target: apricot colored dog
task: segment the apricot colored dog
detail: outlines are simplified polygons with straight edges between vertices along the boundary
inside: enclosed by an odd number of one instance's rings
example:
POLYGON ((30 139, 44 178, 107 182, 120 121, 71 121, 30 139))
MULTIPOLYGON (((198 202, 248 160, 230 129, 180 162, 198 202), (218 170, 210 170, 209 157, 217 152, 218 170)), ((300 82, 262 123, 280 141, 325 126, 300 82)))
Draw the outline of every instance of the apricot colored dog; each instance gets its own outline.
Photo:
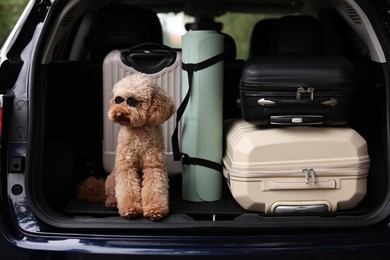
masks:
POLYGON ((114 168, 106 179, 105 188, 106 198, 105 203, 107 207, 113 208, 117 207, 120 215, 127 218, 134 218, 142 215, 152 220, 158 220, 164 217, 169 213, 168 196, 168 175, 164 161, 164 145, 161 125, 172 116, 175 111, 174 104, 170 97, 145 74, 138 73, 124 78, 114 85, 112 98, 109 104, 108 118, 114 122, 120 124, 121 128, 118 134, 118 144, 114 168))

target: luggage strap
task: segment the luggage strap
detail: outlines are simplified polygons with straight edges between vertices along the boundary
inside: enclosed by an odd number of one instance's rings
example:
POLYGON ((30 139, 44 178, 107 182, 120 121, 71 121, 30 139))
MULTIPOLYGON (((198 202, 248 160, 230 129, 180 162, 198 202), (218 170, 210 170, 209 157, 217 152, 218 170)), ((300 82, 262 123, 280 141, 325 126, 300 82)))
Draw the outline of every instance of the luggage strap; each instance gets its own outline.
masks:
POLYGON ((195 64, 191 63, 182 63, 182 69, 187 71, 188 79, 188 85, 189 85, 187 93, 181 104, 177 110, 176 125, 175 129, 172 136, 172 142, 173 156, 175 161, 181 160, 183 165, 198 165, 213 169, 217 171, 222 172, 222 165, 213 161, 208 160, 200 158, 192 157, 180 151, 179 145, 178 134, 178 129, 179 123, 182 117, 190 98, 190 94, 192 86, 193 73, 211 66, 223 60, 225 55, 222 53, 203 61, 195 64))

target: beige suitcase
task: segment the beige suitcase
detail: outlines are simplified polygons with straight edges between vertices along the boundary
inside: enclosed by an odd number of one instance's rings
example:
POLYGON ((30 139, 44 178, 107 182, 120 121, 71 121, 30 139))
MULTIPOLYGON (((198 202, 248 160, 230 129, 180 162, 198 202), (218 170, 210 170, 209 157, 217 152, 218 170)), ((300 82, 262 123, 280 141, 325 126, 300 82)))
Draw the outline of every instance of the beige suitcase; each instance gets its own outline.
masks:
MULTIPOLYGON (((176 108, 180 105, 182 97, 181 90, 181 51, 171 49, 163 45, 147 43, 135 47, 129 50, 112 50, 105 58, 103 64, 103 159, 103 167, 108 173, 112 170, 115 160, 117 141, 117 136, 120 126, 109 120, 107 116, 109 100, 111 99, 113 85, 126 76, 139 72, 145 73, 150 77, 166 92, 173 98, 176 108), (128 58, 128 63, 125 62, 128 58)), ((165 162, 169 173, 179 173, 182 169, 181 163, 173 160, 173 154, 171 142, 171 137, 176 126, 175 115, 174 115, 162 125, 163 130, 165 150, 165 162)))
POLYGON ((362 200, 366 193, 366 185, 370 162, 365 140, 353 129, 346 127, 335 128, 327 127, 310 127, 260 128, 240 120, 225 122, 226 148, 223 160, 224 168, 224 174, 233 196, 242 207, 248 210, 269 213, 314 213, 331 212, 353 208, 362 200))

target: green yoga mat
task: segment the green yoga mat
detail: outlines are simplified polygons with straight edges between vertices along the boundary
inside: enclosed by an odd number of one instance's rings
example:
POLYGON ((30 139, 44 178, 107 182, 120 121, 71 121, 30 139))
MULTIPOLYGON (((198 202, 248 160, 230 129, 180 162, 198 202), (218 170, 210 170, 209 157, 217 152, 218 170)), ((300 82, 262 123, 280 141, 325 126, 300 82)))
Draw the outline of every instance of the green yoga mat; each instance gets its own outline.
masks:
MULTIPOLYGON (((223 60, 211 66, 193 73, 193 78, 191 90, 190 99, 182 118, 182 141, 181 143, 182 151, 192 157, 202 158, 218 163, 222 163, 222 108, 223 86, 223 60)), ((184 200, 193 201, 215 201, 221 199, 222 189, 222 174, 215 170, 206 167, 195 165, 183 165, 183 171, 182 196, 184 200)), ((182 38, 182 57, 183 63, 198 63, 206 60, 216 55, 221 54, 224 50, 224 36, 217 32, 213 31, 208 31, 201 30, 197 31, 189 31, 182 38)), ((187 93, 188 89, 188 79, 187 72, 182 70, 182 87, 183 93, 187 93)))

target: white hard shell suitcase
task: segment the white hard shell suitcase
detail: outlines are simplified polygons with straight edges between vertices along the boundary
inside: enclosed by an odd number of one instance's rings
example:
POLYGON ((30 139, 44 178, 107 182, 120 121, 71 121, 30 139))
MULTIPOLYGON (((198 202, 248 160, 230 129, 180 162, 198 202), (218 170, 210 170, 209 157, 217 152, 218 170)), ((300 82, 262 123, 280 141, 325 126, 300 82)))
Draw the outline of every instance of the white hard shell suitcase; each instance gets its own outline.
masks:
MULTIPOLYGON (((174 101, 176 108, 180 105, 182 99, 181 88, 181 52, 160 44, 145 43, 126 50, 112 50, 105 58, 103 64, 103 168, 110 173, 114 166, 117 142, 117 136, 120 126, 109 120, 107 116, 109 100, 111 99, 113 85, 124 77, 139 72, 145 73, 157 83, 174 101)), ((181 172, 182 168, 181 162, 174 162, 171 141, 171 137, 176 125, 175 119, 177 115, 173 115, 170 119, 163 124, 163 130, 165 150, 165 162, 169 173, 177 173, 181 172)))
POLYGON ((224 168, 224 174, 233 196, 242 207, 248 210, 269 213, 323 213, 353 208, 363 199, 366 193, 366 185, 370 162, 368 154, 366 141, 353 129, 346 127, 310 127, 260 128, 241 120, 225 122, 226 140, 226 148, 223 160, 224 168))

